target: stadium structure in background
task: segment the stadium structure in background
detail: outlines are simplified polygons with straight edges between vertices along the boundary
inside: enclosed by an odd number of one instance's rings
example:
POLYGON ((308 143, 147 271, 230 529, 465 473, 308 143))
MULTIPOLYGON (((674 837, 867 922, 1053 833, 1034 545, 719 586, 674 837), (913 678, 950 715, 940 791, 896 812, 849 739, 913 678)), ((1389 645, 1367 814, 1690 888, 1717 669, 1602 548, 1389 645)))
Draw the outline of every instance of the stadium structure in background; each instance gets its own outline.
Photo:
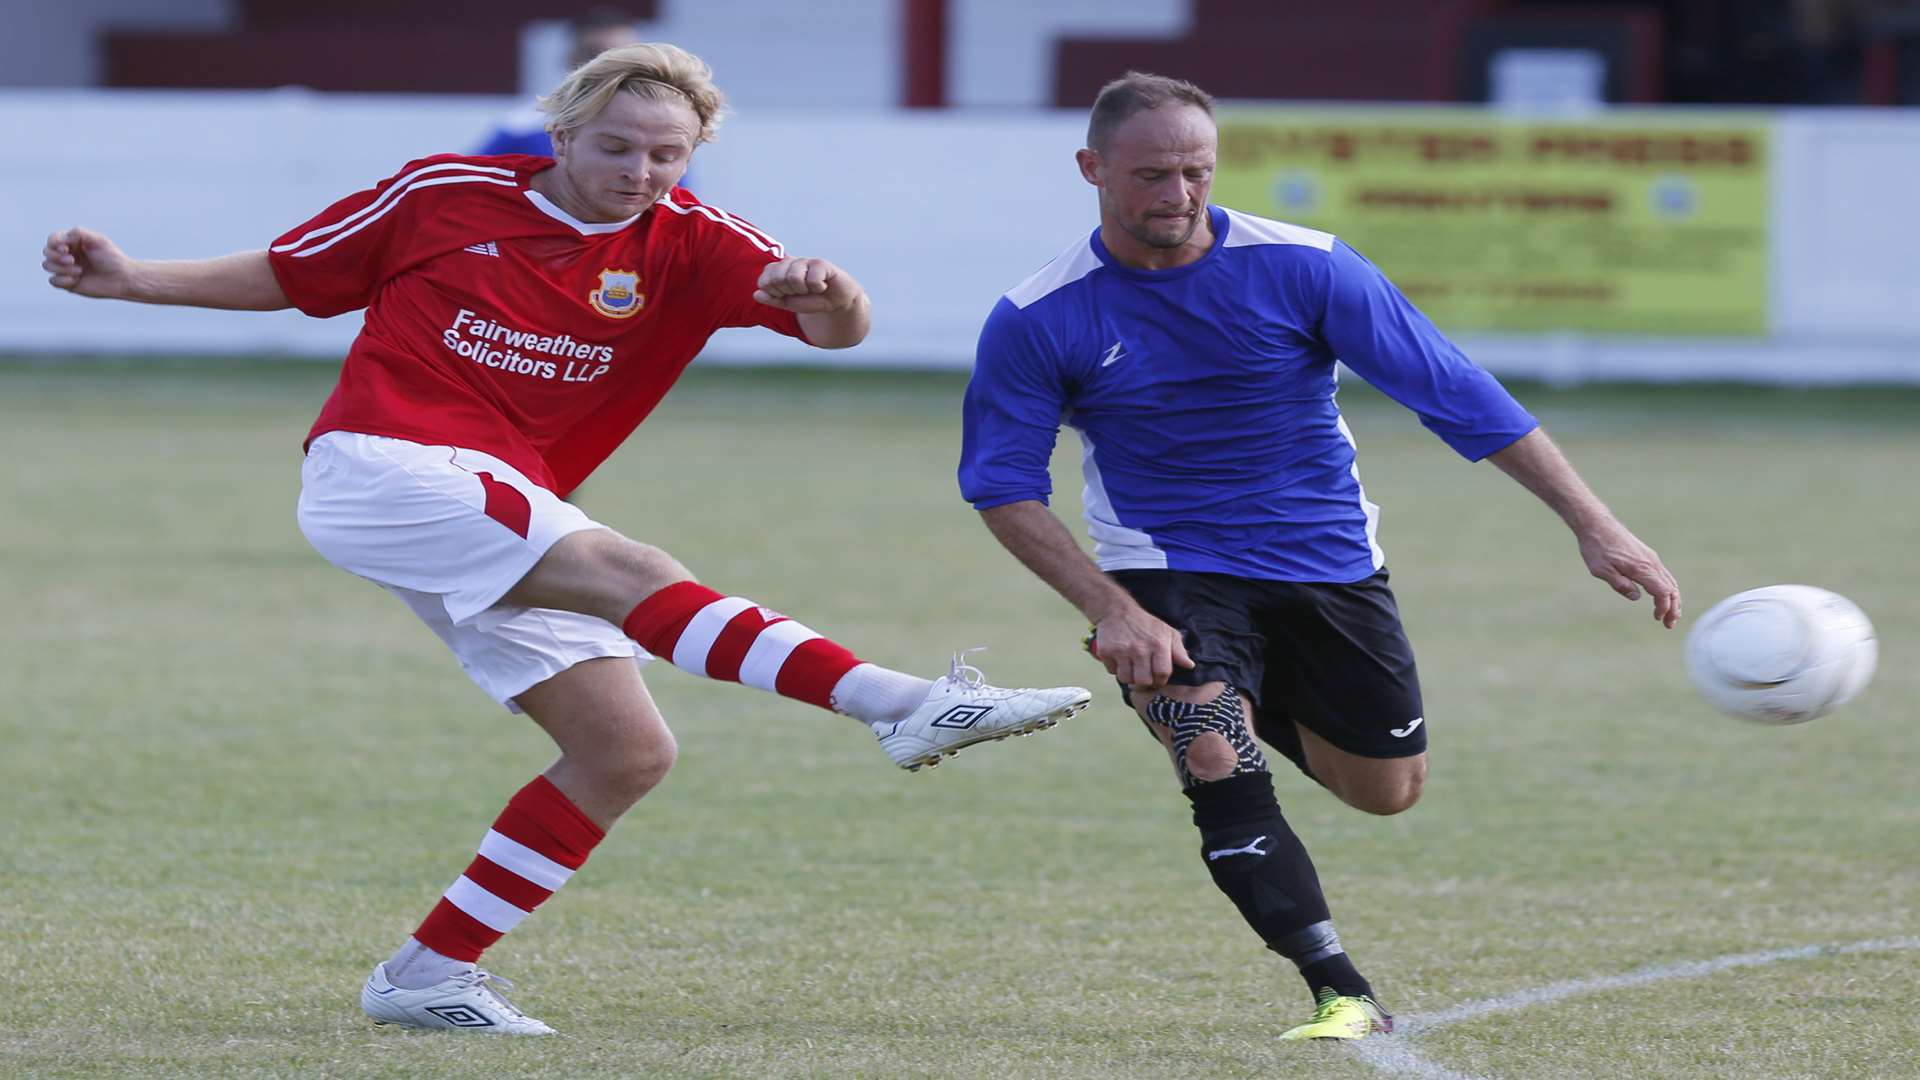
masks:
POLYGON ((347 0, 323 6, 292 0, 152 0, 134 21, 90 5, 33 5, 10 16, 9 42, 0 45, 0 85, 259 89, 293 84, 327 92, 516 93, 548 83, 566 54, 553 35, 567 19, 625 13, 646 37, 696 47, 729 76, 740 101, 802 94, 801 104, 1084 106, 1112 74, 1132 68, 1203 80, 1221 97, 1246 99, 1477 102, 1498 100, 1505 84, 1547 81, 1610 103, 1883 105, 1920 104, 1920 3, 1908 0, 1313 0, 1039 0, 1016 5, 990 0, 837 0, 796 10, 770 0, 623 0, 468 0, 454 13, 433 0, 347 0), (733 60, 831 48, 851 71, 814 66, 811 88, 795 86, 782 66, 733 60))
MULTIPOLYGON (((843 252, 868 281, 891 282, 873 338, 838 364, 964 368, 995 281, 1017 280, 1059 248, 1050 223, 1079 219, 1089 194, 1075 177, 1033 168, 1080 145, 1076 110, 1104 80, 1131 67, 1196 79, 1234 104, 1223 116, 1220 203, 1347 236, 1493 371, 1549 379, 1920 382, 1920 271, 1905 254, 1920 242, 1920 221, 1901 178, 1920 173, 1920 0, 1288 0, 839 0, 796 8, 769 0, 631 0, 610 11, 645 38, 678 42, 710 59, 736 110, 695 169, 700 197, 756 207, 780 236, 843 252), (773 178, 798 172, 845 176, 858 201, 801 202, 773 178), (984 244, 976 223, 1012 175, 1026 228, 1000 230, 984 244)), ((455 18, 422 0, 346 0, 322 9, 285 0, 152 0, 136 27, 101 14, 101 5, 35 5, 13 16, 1 45, 0 118, 21 148, 0 200, 39 210, 0 224, 0 239, 29 251, 134 163, 166 190, 170 214, 114 224, 156 253, 259 244, 235 222, 279 219, 397 159, 471 150, 565 65, 576 19, 609 11, 591 0, 473 0, 455 18), (191 177, 207 166, 233 175, 217 205, 191 177), (24 150, 53 146, 57 167, 24 150)), ((110 326, 45 297, 38 282, 0 274, 0 350, 340 355, 354 327, 179 311, 140 312, 110 326)), ((720 336, 706 357, 719 362, 802 362, 800 349, 720 336)))

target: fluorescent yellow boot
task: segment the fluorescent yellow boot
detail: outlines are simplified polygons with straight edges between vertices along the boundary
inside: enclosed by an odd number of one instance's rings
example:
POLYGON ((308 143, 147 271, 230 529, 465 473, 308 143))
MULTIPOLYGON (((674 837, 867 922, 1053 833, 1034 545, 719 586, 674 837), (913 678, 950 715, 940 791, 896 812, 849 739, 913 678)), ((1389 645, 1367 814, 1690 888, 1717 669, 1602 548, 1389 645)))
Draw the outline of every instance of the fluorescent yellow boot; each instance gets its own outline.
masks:
POLYGON ((1284 1040, 1329 1039, 1360 1039, 1376 1033, 1385 1034, 1392 1032, 1393 1018, 1372 999, 1364 996, 1341 996, 1331 988, 1324 988, 1319 992, 1317 1008, 1309 1020, 1283 1033, 1280 1038, 1284 1040))

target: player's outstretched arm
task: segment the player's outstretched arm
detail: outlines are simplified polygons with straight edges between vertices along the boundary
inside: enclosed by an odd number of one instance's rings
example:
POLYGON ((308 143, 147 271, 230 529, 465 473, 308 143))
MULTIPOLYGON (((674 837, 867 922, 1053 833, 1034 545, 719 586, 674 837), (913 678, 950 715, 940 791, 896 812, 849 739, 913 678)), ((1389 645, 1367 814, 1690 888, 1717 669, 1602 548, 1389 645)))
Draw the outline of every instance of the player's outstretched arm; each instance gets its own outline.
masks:
POLYGON ((1639 599, 1642 588, 1653 598, 1653 617, 1671 630, 1681 616, 1681 593, 1674 577, 1663 564, 1657 553, 1628 530, 1590 489, 1543 429, 1537 428, 1504 449, 1489 456, 1489 460, 1551 507, 1572 530, 1589 571, 1630 601, 1639 599))
POLYGON ((982 510, 981 517, 998 541, 1028 568, 1081 611, 1095 629, 1092 648, 1095 657, 1121 682, 1149 693, 1165 686, 1175 667, 1193 668, 1178 632, 1140 607, 1132 597, 1090 560, 1057 517, 1042 502, 1025 500, 982 510))
POLYGON ((281 310, 292 306, 273 272, 266 250, 251 251, 205 260, 159 261, 129 259, 107 236, 86 229, 72 228, 51 234, 43 250, 43 265, 52 286, 83 296, 232 310, 281 310))
POLYGON ((851 275, 826 260, 810 258, 785 258, 767 265, 757 283, 754 299, 763 304, 796 313, 808 342, 816 347, 832 349, 847 348, 863 341, 871 327, 870 301, 862 286, 851 275))

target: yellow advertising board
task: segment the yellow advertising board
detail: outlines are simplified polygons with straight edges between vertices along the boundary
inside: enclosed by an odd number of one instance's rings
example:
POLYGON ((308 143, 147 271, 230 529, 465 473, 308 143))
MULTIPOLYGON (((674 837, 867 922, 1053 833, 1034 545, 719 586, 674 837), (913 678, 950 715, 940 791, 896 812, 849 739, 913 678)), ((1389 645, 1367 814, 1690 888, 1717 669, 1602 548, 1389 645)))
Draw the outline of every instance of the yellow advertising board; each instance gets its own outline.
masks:
POLYGON ((1766 122, 1722 114, 1626 114, 1565 123, 1534 122, 1471 110, 1315 110, 1233 106, 1220 110, 1220 158, 1212 199, 1219 204, 1337 234, 1382 268, 1436 323, 1449 330, 1490 331, 1572 330, 1624 334, 1760 334, 1767 331, 1770 142, 1766 122))

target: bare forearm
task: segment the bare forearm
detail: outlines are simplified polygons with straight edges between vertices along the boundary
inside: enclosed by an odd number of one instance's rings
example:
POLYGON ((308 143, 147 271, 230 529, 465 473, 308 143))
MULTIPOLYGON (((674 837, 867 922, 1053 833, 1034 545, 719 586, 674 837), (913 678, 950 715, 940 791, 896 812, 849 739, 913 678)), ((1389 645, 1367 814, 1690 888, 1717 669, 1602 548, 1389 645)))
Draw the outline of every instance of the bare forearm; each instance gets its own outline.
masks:
POLYGON ((292 306, 276 279, 266 251, 250 251, 211 259, 183 261, 131 260, 108 236, 79 226, 52 232, 44 246, 42 266, 50 285, 78 296, 234 310, 278 310, 292 306))
POLYGON ((125 287, 119 298, 146 303, 235 310, 277 311, 292 306, 272 270, 266 251, 243 252, 211 259, 172 261, 130 261, 125 272, 125 287))
POLYGON ((1543 430, 1537 429, 1489 458, 1492 462, 1557 512, 1573 533, 1589 572, 1629 600, 1637 600, 1643 587, 1653 598, 1653 616, 1670 630, 1681 616, 1681 595, 1677 583, 1656 552, 1627 529, 1585 483, 1543 430))
POLYGON ((871 326, 871 303, 864 289, 853 276, 825 259, 786 256, 766 265, 756 284, 754 300, 795 314, 804 338, 815 347, 830 349, 848 348, 863 342, 871 326))
POLYGON ((866 338, 871 326, 871 303, 863 291, 850 306, 842 310, 817 313, 802 313, 797 317, 808 342, 816 347, 830 349, 848 348, 858 344, 866 338))
POLYGON ((998 540, 1024 565, 1080 610, 1095 630, 1088 642, 1088 650, 1118 681, 1146 692, 1154 692, 1166 684, 1176 670, 1195 667, 1179 632, 1146 610, 1084 553, 1058 518, 1044 504, 1030 499, 982 511, 982 518, 998 540))
POLYGON ((1129 594, 1104 573, 1079 546, 1062 522, 1042 502, 1027 500, 980 511, 983 520, 996 539, 1026 567, 1076 607, 1092 624, 1134 603, 1129 594))
POLYGON ((1613 518, 1611 511, 1588 486, 1544 430, 1537 428, 1506 448, 1491 455, 1489 460, 1556 512, 1570 528, 1578 530, 1613 518))

